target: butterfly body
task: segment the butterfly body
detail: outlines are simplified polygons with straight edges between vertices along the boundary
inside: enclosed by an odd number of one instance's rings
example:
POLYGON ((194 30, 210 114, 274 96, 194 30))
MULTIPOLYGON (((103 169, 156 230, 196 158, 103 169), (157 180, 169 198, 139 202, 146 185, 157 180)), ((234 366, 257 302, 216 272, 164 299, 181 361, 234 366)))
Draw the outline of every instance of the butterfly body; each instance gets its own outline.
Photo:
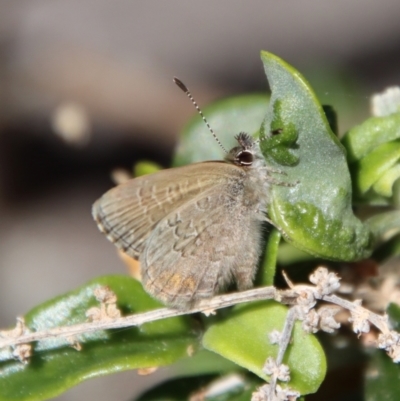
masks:
POLYGON ((166 170, 133 179, 112 189, 102 196, 93 206, 93 215, 99 227, 116 246, 132 257, 140 261, 143 285, 146 291, 167 305, 182 308, 188 308, 201 299, 210 297, 222 291, 234 280, 239 290, 251 288, 262 248, 262 224, 265 220, 266 207, 269 201, 269 185, 273 180, 255 141, 246 134, 240 134, 237 138, 240 145, 230 151, 226 161, 203 162, 166 170))

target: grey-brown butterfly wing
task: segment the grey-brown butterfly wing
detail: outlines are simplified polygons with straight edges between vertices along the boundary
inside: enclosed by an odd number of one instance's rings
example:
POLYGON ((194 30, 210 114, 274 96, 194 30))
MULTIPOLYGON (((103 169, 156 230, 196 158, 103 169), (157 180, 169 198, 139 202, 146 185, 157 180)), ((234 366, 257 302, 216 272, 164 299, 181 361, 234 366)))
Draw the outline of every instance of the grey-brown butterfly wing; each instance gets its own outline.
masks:
POLYGON ((144 248, 147 240, 158 223, 174 210, 179 208, 184 204, 201 193, 220 184, 226 177, 226 168, 238 168, 223 162, 203 162, 182 167, 165 170, 152 174, 136 178, 111 189, 95 202, 92 209, 92 214, 100 230, 106 234, 107 238, 123 251, 132 257, 138 259, 144 248))
POLYGON ((216 166, 224 176, 223 180, 172 211, 157 224, 148 240, 140 257, 143 285, 148 292, 165 303, 180 308, 186 308, 202 298, 209 298, 224 289, 231 281, 235 280, 240 291, 246 289, 252 285, 261 250, 261 217, 257 211, 258 199, 252 202, 246 187, 242 169, 230 164, 220 165, 216 166))

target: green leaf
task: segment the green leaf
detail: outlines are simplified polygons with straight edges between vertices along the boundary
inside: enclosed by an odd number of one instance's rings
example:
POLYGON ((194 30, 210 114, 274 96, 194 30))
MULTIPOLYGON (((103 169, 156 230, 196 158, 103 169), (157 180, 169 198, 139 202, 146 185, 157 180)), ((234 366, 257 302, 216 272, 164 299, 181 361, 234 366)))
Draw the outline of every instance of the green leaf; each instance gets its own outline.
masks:
POLYGON ((378 350, 373 353, 373 357, 370 360, 365 376, 365 401, 398 401, 400 397, 400 368, 399 364, 395 364, 382 350, 378 350))
POLYGON ((399 181, 400 177, 399 148, 400 150, 400 113, 396 113, 387 116, 370 118, 360 125, 353 128, 343 137, 342 142, 348 151, 348 159, 353 180, 357 201, 377 205, 385 205, 396 204, 399 190, 394 194, 397 188, 395 184, 399 181))
POLYGON ((374 117, 370 118, 364 122, 362 124, 352 128, 342 139, 342 143, 347 150, 347 157, 349 162, 352 163, 363 158, 374 150, 379 146, 383 144, 400 138, 400 113, 397 113, 382 117, 374 117))
MULTIPOLYGON (((400 140, 386 143, 381 145, 367 155, 358 162, 352 165, 353 175, 355 178, 355 185, 359 193, 363 195, 376 183, 378 182, 387 171, 393 168, 400 159, 400 140), (354 174, 354 170, 356 170, 357 174, 354 174)), ((376 189, 379 189, 379 185, 376 189)))
MULTIPOLYGON (((242 131, 251 134, 257 133, 264 118, 268 102, 268 96, 259 94, 251 94, 232 97, 215 102, 203 109, 203 112, 219 139, 225 148, 229 149, 238 145, 234 137, 242 131)), ((214 139, 206 126, 200 116, 196 115, 183 130, 175 155, 173 163, 174 166, 183 165, 195 162, 210 160, 224 160, 225 154, 214 139)))
POLYGON ((396 182, 400 177, 400 164, 396 164, 385 171, 379 179, 374 183, 373 188, 374 192, 384 197, 389 198, 393 196, 393 187, 396 182))
MULTIPOLYGON (((287 312, 287 308, 272 301, 270 302, 254 303, 235 307, 226 319, 213 325, 208 329, 203 337, 203 343, 204 347, 217 353, 247 369, 266 380, 267 376, 262 371, 263 366, 269 356, 276 357, 278 349, 277 345, 271 345, 268 336, 273 330, 282 331, 287 312)), ((300 324, 296 324, 292 341, 287 351, 283 362, 289 366, 291 373, 291 379, 288 385, 303 394, 313 393, 317 390, 325 376, 326 370, 326 361, 322 348, 314 336, 305 333, 302 329, 300 324)))
POLYGON ((272 185, 272 201, 269 208, 269 214, 276 225, 284 231, 287 239, 299 248, 314 255, 333 260, 355 260, 368 257, 371 252, 371 233, 352 212, 352 186, 346 159, 345 150, 331 130, 323 110, 311 88, 299 72, 279 58, 267 52, 262 52, 262 59, 272 93, 266 118, 261 131, 261 148, 266 159, 272 166, 285 172, 288 176, 276 175, 276 180, 288 182, 295 185, 291 187, 276 185, 272 185))
MULTIPOLYGON (((78 351, 70 347, 65 340, 52 339, 35 343, 32 357, 27 365, 11 359, 8 350, 1 350, 0 355, 0 401, 44 400, 54 397, 86 379, 125 370, 166 365, 186 356, 189 348, 197 349, 198 334, 193 325, 193 320, 189 317, 177 317, 148 323, 141 326, 127 329, 101 331, 78 337, 82 350, 78 351)), ((25 316, 26 323, 30 330, 34 331, 86 322, 85 312, 91 307, 99 305, 93 294, 95 287, 108 286, 115 292, 118 298, 118 306, 125 315, 157 308, 162 306, 146 294, 140 283, 130 277, 120 276, 107 276, 91 281, 86 285, 49 301, 35 308, 25 316)))

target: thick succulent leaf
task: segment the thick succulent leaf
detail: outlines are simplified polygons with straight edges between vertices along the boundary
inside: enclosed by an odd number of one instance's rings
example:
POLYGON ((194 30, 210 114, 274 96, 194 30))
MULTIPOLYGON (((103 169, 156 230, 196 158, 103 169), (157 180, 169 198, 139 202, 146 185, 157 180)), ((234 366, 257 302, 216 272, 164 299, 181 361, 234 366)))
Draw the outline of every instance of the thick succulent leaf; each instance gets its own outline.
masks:
POLYGON ((272 202, 269 209, 269 213, 275 224, 285 232, 287 239, 297 247, 314 255, 335 260, 355 260, 367 257, 371 251, 371 233, 352 212, 352 186, 346 159, 345 150, 331 130, 323 110, 311 88, 299 72, 279 58, 267 52, 262 52, 262 59, 272 93, 266 118, 260 136, 265 138, 261 143, 263 154, 271 165, 285 172, 286 176, 276 175, 277 180, 292 183, 292 187, 277 185, 272 186, 272 202))
POLYGON ((362 124, 353 128, 343 137, 342 142, 348 152, 347 157, 350 164, 350 169, 353 180, 353 186, 357 201, 367 203, 378 205, 385 205, 396 204, 400 187, 394 184, 399 181, 400 175, 400 157, 399 153, 400 145, 400 113, 396 113, 381 117, 373 117, 367 120, 362 124))
POLYGON ((373 188, 374 192, 382 196, 382 197, 391 198, 393 195, 395 184, 400 178, 400 164, 395 164, 395 165, 386 170, 378 180, 374 183, 373 188))
POLYGON ((351 163, 361 159, 374 150, 379 146, 383 144, 400 138, 400 113, 396 113, 388 116, 380 117, 371 117, 360 125, 354 127, 346 133, 346 134, 342 139, 342 144, 346 147, 348 161, 351 163))
MULTIPOLYGON (((0 355, 0 400, 43 400, 51 398, 65 391, 69 388, 86 379, 119 371, 165 365, 187 356, 189 348, 192 352, 197 348, 198 336, 190 317, 179 317, 148 323, 140 327, 118 330, 100 331, 77 338, 82 346, 82 351, 75 350, 64 340, 46 340, 34 344, 33 356, 27 365, 12 359, 8 350, 1 350, 0 355)), ((82 287, 51 300, 35 308, 25 316, 26 323, 30 330, 37 331, 47 328, 76 324, 86 321, 85 313, 90 307, 99 306, 93 295, 94 289, 100 286, 108 286, 118 297, 118 306, 124 314, 137 313, 161 307, 159 303, 151 298, 144 292, 140 283, 130 277, 120 276, 107 276, 92 281, 82 287)))
MULTIPOLYGON (((273 330, 282 330, 287 314, 287 308, 272 301, 238 306, 234 308, 226 319, 214 324, 208 329, 203 337, 203 344, 206 348, 215 352, 251 371, 267 381, 267 377, 261 370, 269 356, 276 357, 278 349, 277 345, 271 345, 268 336, 273 330)), ((284 363, 290 367, 291 375, 289 386, 303 394, 313 393, 317 390, 325 376, 326 368, 326 361, 322 348, 314 336, 305 333, 299 324, 296 324, 292 341, 285 356, 284 363)))
POLYGON ((395 363, 381 350, 376 350, 369 362, 365 375, 365 401, 398 401, 400 398, 400 365, 395 363))
MULTIPOLYGON (((238 144, 234 137, 241 132, 245 132, 253 134, 259 131, 262 122, 264 118, 268 102, 268 96, 259 94, 246 95, 236 96, 214 102, 202 110, 212 128, 225 148, 230 149, 238 144)), ((183 165, 199 161, 214 160, 221 160, 226 156, 207 128, 200 116, 196 115, 183 130, 175 155, 173 163, 174 166, 183 165)))
MULTIPOLYGON (((400 140, 397 141, 389 142, 383 144, 379 146, 359 161, 352 166, 352 170, 357 170, 357 174, 353 174, 355 178, 355 184, 358 191, 362 196, 376 183, 380 180, 385 173, 393 168, 400 159, 400 140)), ((379 189, 379 186, 374 189, 379 189)))

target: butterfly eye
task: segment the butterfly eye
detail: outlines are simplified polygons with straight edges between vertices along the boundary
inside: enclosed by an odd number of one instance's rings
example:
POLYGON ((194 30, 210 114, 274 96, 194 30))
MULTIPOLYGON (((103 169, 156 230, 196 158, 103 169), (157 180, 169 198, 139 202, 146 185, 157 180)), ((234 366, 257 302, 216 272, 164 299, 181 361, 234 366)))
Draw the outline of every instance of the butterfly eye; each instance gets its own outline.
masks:
POLYGON ((252 152, 245 150, 240 152, 239 152, 236 157, 237 163, 240 165, 244 166, 248 166, 252 165, 253 161, 254 161, 254 157, 252 152))

